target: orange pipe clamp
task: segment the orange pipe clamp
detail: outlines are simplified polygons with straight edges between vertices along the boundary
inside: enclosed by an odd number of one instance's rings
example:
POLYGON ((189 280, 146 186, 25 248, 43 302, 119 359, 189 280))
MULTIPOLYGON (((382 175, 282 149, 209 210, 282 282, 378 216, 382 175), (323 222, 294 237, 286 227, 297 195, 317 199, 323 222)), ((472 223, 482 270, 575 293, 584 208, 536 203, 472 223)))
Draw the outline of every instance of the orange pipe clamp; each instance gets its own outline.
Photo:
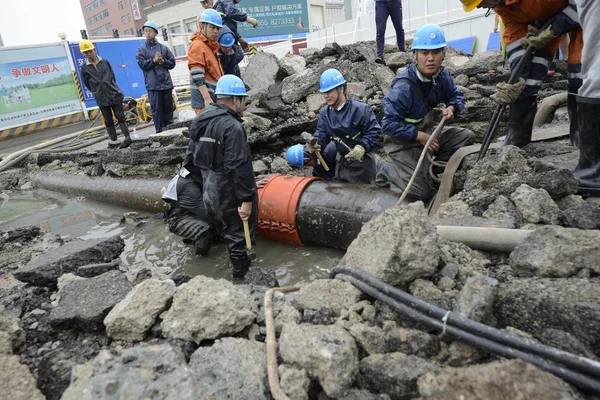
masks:
POLYGON ((303 245, 298 233, 296 222, 296 213, 301 196, 306 187, 313 181, 322 179, 315 177, 285 176, 280 175, 272 178, 258 190, 259 211, 258 214, 258 234, 263 238, 276 241, 289 243, 299 246, 303 245))

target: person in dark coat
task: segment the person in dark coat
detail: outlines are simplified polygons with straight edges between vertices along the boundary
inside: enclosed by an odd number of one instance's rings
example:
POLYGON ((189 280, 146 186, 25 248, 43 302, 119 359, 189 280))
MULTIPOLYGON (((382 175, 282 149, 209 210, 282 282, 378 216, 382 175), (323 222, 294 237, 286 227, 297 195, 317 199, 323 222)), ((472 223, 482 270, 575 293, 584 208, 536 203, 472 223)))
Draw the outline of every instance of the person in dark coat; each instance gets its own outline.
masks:
POLYGON ((248 44, 241 36, 238 32, 237 26, 237 22, 247 22, 255 28, 258 28, 258 20, 247 15, 247 13, 243 12, 234 5, 239 4, 241 0, 216 0, 213 7, 216 11, 220 13, 223 19, 223 23, 230 29, 239 43, 246 52, 248 49, 248 44))
POLYGON ((245 55, 240 45, 235 44, 235 37, 231 31, 227 26, 224 26, 220 29, 219 34, 218 41, 220 45, 220 50, 216 53, 219 57, 220 62, 223 69, 224 75, 229 74, 235 75, 241 78, 241 72, 238 64, 243 60, 245 55))
POLYGON ((86 62, 81 67, 81 74, 84 86, 92 92, 103 117, 105 126, 110 140, 108 146, 110 148, 126 148, 131 144, 131 140, 126 120, 122 103, 124 96, 116 83, 115 75, 111 65, 107 60, 98 56, 92 42, 88 40, 82 40, 79 45, 81 53, 86 57, 86 62), (113 111, 125 139, 122 143, 118 142, 116 129, 113 116, 113 111))
POLYGON ((405 52, 405 32, 403 27, 402 0, 375 0, 376 37, 377 51, 377 57, 375 61, 379 63, 383 63, 383 56, 385 40, 385 32, 388 18, 391 17, 394 28, 396 32, 398 51, 405 52))
POLYGON ((309 152, 314 153, 325 148, 326 161, 332 159, 333 147, 331 143, 335 145, 335 167, 334 180, 355 183, 364 183, 371 184, 375 183, 376 173, 376 161, 372 151, 378 142, 381 128, 371 107, 360 101, 346 98, 346 82, 342 74, 337 69, 328 69, 320 76, 320 90, 324 95, 327 104, 320 111, 314 136, 303 134, 309 152))
POLYGON ((243 220, 248 220, 251 232, 254 233, 257 223, 257 192, 250 149, 241 119, 245 105, 246 89, 241 79, 233 75, 225 75, 218 80, 216 88, 217 103, 211 103, 194 119, 190 129, 190 138, 184 166, 193 174, 201 174, 204 189, 202 199, 217 231, 227 248, 233 268, 233 278, 243 279, 251 264, 246 251, 243 220))
POLYGON ((169 71, 175 67, 175 59, 172 53, 167 46, 161 44, 155 39, 158 32, 158 26, 153 21, 147 21, 142 28, 147 41, 138 48, 136 55, 136 59, 139 66, 143 71, 145 79, 145 86, 148 92, 148 97, 151 105, 153 122, 154 122, 156 133, 161 132, 167 126, 173 123, 173 113, 175 108, 172 94, 173 84, 169 71))

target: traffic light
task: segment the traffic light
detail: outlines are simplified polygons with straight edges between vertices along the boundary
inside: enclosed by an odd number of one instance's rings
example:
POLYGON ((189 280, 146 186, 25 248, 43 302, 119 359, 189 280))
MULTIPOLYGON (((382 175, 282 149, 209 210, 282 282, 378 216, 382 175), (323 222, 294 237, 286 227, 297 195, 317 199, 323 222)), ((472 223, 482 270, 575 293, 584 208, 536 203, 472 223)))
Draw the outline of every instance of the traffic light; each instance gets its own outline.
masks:
POLYGON ((143 37, 143 30, 141 29, 137 29, 137 31, 136 32, 138 37, 143 37))
POLYGON ((118 29, 114 29, 112 30, 113 36, 113 38, 119 38, 119 33, 118 29))
POLYGON ((88 38, 87 31, 85 29, 81 29, 83 30, 80 30, 81 37, 83 40, 87 40, 88 38))
POLYGON ((168 32, 166 28, 162 28, 162 34, 164 41, 168 41, 168 32))

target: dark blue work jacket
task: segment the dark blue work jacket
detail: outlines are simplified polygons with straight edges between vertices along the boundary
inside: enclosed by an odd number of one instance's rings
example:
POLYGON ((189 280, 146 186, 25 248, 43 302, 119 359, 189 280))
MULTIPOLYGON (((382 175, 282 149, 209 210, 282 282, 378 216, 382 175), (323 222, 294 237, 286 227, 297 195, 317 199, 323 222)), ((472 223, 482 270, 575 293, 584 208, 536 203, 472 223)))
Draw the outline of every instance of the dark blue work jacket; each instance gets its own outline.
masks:
POLYGON ((139 66, 143 71, 145 79, 145 85, 147 90, 170 90, 174 88, 169 70, 174 69, 176 61, 168 47, 155 40, 151 42, 147 40, 138 49, 136 55, 136 59, 139 66), (161 52, 164 64, 158 64, 153 62, 156 52, 161 52))

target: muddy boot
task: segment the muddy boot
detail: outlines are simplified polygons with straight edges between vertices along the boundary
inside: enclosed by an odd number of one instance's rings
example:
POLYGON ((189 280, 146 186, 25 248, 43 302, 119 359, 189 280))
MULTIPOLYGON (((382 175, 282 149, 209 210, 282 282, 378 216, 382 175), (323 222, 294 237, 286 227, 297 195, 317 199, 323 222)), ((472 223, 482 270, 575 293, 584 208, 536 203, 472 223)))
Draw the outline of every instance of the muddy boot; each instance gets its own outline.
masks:
POLYGON ((567 106, 570 123, 570 141, 573 146, 580 149, 579 128, 578 120, 577 103, 577 93, 582 84, 577 84, 569 83, 568 90, 568 95, 567 106))
POLYGON ((211 228, 205 232, 196 240, 195 245, 195 255, 203 256, 207 254, 211 247, 214 239, 214 234, 211 228))
POLYGON ((109 137, 108 149, 114 149, 119 147, 120 143, 117 138, 117 134, 115 125, 111 127, 107 127, 106 129, 109 137))
POLYGON ((531 140, 533 125, 537 108, 536 96, 521 96, 510 107, 508 122, 508 133, 502 146, 513 145, 522 148, 531 142, 531 140))
POLYGON ((124 140, 119 147, 121 149, 129 147, 131 145, 132 141, 130 137, 129 130, 126 122, 121 122, 119 124, 121 131, 123 134, 125 138, 124 140))
POLYGON ((233 279, 243 279, 248 271, 251 263, 247 256, 243 255, 244 256, 230 256, 230 259, 233 266, 233 279))
POLYGON ((600 197, 600 104, 585 103, 580 101, 578 104, 578 116, 580 145, 580 156, 578 165, 572 174, 579 185, 578 194, 596 197, 600 197))

